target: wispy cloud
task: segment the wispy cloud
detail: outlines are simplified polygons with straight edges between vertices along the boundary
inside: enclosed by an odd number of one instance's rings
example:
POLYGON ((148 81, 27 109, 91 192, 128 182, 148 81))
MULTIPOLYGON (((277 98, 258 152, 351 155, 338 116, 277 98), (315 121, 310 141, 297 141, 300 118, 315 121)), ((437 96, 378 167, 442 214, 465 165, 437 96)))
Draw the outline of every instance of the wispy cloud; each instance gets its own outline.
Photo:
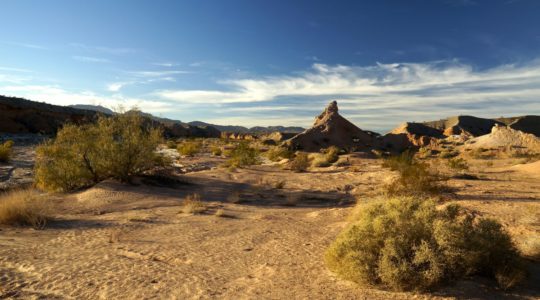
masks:
POLYGON ((133 71, 125 72, 128 74, 137 77, 151 78, 160 77, 164 77, 182 74, 187 74, 191 73, 190 71, 176 70, 172 70, 170 71, 133 71))
POLYGON ((20 68, 6 67, 1 67, 0 65, 0 71, 7 71, 23 73, 31 73, 34 71, 27 69, 20 68))
POLYGON ((48 49, 47 47, 35 44, 28 43, 12 42, 1 42, 4 44, 20 47, 32 49, 42 50, 46 50, 48 49))
POLYGON ((79 43, 71 43, 70 46, 74 48, 86 51, 103 53, 116 55, 131 54, 139 52, 140 50, 134 48, 124 47, 118 47, 98 46, 90 45, 79 43))
MULTIPOLYGON (((504 65, 485 70, 479 70, 455 60, 423 63, 408 63, 378 64, 370 66, 355 66, 314 64, 310 70, 295 76, 288 75, 223 81, 221 90, 164 90, 156 92, 157 96, 167 100, 202 105, 219 104, 231 106, 237 105, 250 106, 256 111, 257 103, 283 101, 288 98, 293 98, 304 104, 285 113, 276 109, 275 113, 283 119, 293 116, 307 104, 311 107, 315 105, 322 105, 331 98, 338 98, 347 112, 354 112, 370 110, 381 120, 376 127, 388 129, 398 122, 407 120, 432 119, 447 116, 449 112, 500 115, 510 113, 509 106, 515 113, 540 113, 540 59, 521 65, 504 65), (432 115, 426 117, 425 110, 432 115)), ((267 111, 261 112, 260 116, 272 113, 270 107, 267 111)), ((251 108, 242 108, 237 112, 248 112, 251 108)), ((311 122, 311 117, 305 117, 306 122, 311 122)))
POLYGON ((176 64, 168 62, 162 62, 160 63, 154 63, 152 64, 156 66, 167 67, 172 67, 176 65, 176 64))
POLYGON ((111 61, 109 60, 104 58, 85 56, 72 56, 72 59, 83 62, 100 63, 108 63, 111 61))

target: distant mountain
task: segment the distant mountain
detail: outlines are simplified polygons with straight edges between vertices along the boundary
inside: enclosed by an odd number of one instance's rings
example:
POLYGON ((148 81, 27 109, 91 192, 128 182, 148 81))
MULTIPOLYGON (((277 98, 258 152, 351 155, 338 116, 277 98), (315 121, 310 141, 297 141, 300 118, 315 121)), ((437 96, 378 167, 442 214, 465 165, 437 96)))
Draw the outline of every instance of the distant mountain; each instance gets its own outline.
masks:
POLYGON ((196 126, 211 126, 223 132, 243 133, 258 134, 263 134, 275 132, 290 133, 299 133, 304 131, 305 129, 301 127, 295 127, 273 126, 264 127, 260 126, 252 127, 250 128, 242 126, 222 125, 218 125, 207 123, 200 121, 195 121, 187 123, 196 126))
POLYGON ((55 134, 60 127, 67 123, 81 124, 93 121, 97 118, 97 112, 92 110, 79 109, 70 107, 53 105, 45 103, 37 102, 21 98, 13 97, 0 96, 0 133, 35 133, 49 135, 55 134))
MULTIPOLYGON (((0 96, 0 133, 9 133, 13 134, 26 133, 36 133, 48 135, 54 135, 65 123, 82 124, 92 122, 96 120, 101 113, 109 116, 115 113, 103 107, 88 105, 61 106, 38 102, 21 98, 0 96)), ((187 137, 220 137, 220 131, 214 128, 208 126, 204 127, 193 126, 179 121, 156 117, 150 114, 140 112, 146 121, 153 126, 162 128, 165 136, 170 138, 187 137)))
POLYGON ((76 104, 74 105, 70 105, 67 107, 72 107, 72 108, 88 110, 94 111, 106 114, 107 115, 113 115, 115 112, 107 108, 100 105, 90 105, 80 104, 76 104))
POLYGON ((256 127, 252 127, 248 130, 253 133, 270 133, 274 132, 291 133, 299 133, 303 132, 306 128, 290 126, 289 127, 281 126, 272 126, 264 127, 258 126, 256 127))

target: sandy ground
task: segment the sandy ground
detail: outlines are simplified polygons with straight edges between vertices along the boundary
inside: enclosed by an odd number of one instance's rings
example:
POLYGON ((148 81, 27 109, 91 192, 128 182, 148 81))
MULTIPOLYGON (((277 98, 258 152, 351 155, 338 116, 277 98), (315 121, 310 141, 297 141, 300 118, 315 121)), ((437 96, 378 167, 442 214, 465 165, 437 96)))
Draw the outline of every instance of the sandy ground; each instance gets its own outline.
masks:
MULTIPOLYGON (((139 185, 125 185, 112 181, 107 181, 87 190, 72 194, 51 196, 57 220, 47 229, 39 231, 26 228, 0 227, 0 298, 73 299, 374 299, 446 298, 489 299, 540 298, 540 271, 537 263, 531 263, 531 277, 524 287, 507 293, 498 290, 492 281, 480 278, 465 280, 431 294, 397 293, 361 287, 337 278, 325 268, 322 257, 325 249, 345 225, 354 201, 367 201, 378 192, 380 186, 392 173, 380 167, 380 160, 351 157, 352 166, 340 168, 326 168, 307 173, 294 173, 269 165, 231 171, 219 168, 180 175, 177 184, 160 187, 147 179, 138 180, 139 185), (182 198, 193 193, 199 193, 210 209, 204 214, 192 215, 180 213, 182 198), (214 216, 218 209, 224 210, 226 217, 214 216), (281 181, 285 182, 284 188, 276 188, 281 181)), ((512 161, 500 161, 487 167, 485 160, 471 161, 472 169, 468 172, 478 176, 480 180, 450 179, 449 184, 457 189, 448 199, 477 210, 480 214, 499 219, 512 234, 517 244, 524 252, 532 251, 540 239, 540 180, 509 169, 512 161)))

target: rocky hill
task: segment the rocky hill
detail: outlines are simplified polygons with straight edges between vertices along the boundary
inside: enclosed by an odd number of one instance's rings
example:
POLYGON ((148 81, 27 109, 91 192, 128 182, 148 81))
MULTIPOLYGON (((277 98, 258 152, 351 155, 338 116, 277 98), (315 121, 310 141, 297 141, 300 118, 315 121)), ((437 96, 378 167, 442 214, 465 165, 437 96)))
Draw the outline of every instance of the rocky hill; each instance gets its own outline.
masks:
POLYGON ((316 118, 312 127, 286 141, 285 145, 294 150, 313 151, 319 151, 324 148, 335 146, 351 150, 367 150, 373 147, 376 142, 376 134, 372 132, 364 131, 343 117, 338 112, 337 101, 332 101, 320 115, 316 118))
POLYGON ((467 116, 455 116, 440 120, 436 121, 423 122, 422 124, 428 127, 441 131, 445 136, 458 135, 466 135, 474 137, 489 134, 491 130, 495 124, 503 125, 503 123, 499 121, 492 119, 480 118, 472 116, 467 116))
POLYGON ((50 135, 55 134, 60 127, 66 123, 71 123, 80 124, 95 120, 98 114, 96 111, 54 105, 32 101, 21 98, 0 96, 0 133, 29 133, 50 135))
MULTIPOLYGON (((30 133, 35 134, 54 135, 64 124, 69 123, 80 124, 95 121, 99 115, 109 116, 114 112, 102 107, 86 105, 60 106, 37 102, 21 98, 0 96, 0 133, 5 134, 26 134, 30 133)), ((162 128, 166 137, 174 138, 181 137, 219 137, 221 133, 216 129, 209 126, 202 127, 186 124, 179 121, 161 118, 145 113, 140 113, 146 118, 147 122, 151 122, 154 126, 162 128)))

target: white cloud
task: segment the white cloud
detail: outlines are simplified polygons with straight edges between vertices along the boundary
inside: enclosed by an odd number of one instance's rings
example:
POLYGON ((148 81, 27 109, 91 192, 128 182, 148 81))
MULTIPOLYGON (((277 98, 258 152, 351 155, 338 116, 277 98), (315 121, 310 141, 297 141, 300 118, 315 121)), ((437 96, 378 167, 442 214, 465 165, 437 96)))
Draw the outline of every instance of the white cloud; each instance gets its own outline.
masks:
MULTIPOLYGON (((404 63, 384 64, 380 63, 370 66, 357 66, 331 65, 315 63, 310 70, 293 76, 289 75, 222 81, 223 90, 160 90, 155 93, 158 97, 184 104, 188 103, 202 106, 217 104, 232 107, 232 111, 258 121, 270 114, 277 114, 284 122, 292 118, 305 121, 300 125, 310 125, 312 117, 298 118, 297 113, 315 105, 322 109, 325 102, 331 99, 339 99, 340 107, 347 113, 352 113, 360 118, 356 112, 371 111, 382 121, 377 122, 377 128, 388 129, 406 120, 427 120, 445 117, 451 114, 474 114, 487 117, 514 114, 540 113, 540 59, 521 65, 513 64, 503 65, 489 69, 477 70, 472 66, 453 60, 422 63, 404 63), (273 102, 287 103, 287 99, 292 99, 301 104, 286 111, 276 108, 259 108, 261 102, 273 102), (392 114, 393 109, 404 113, 392 114), (233 107, 243 103, 239 109, 233 107), (253 114, 260 111, 258 115, 253 114)), ((353 121, 362 121, 353 117, 353 121)))
POLYGON ((112 83, 106 86, 108 91, 116 92, 120 90, 126 83, 118 82, 116 83, 112 83))
POLYGON ((156 77, 162 77, 175 75, 184 74, 188 74, 192 72, 180 70, 172 70, 170 71, 133 71, 125 72, 128 74, 137 77, 151 78, 156 77))
POLYGON ((94 57, 84 56, 72 56, 73 59, 76 60, 84 62, 101 63, 106 63, 110 62, 110 60, 103 58, 94 57))
POLYGON ((171 67, 175 66, 175 64, 167 62, 163 62, 165 63, 154 63, 152 64, 156 66, 167 67, 171 67))
POLYGON ((5 44, 15 46, 32 49, 42 50, 46 50, 49 48, 40 45, 27 43, 11 42, 3 42, 3 44, 5 44))
POLYGON ((0 67, 0 71, 7 71, 23 73, 33 73, 33 71, 31 70, 21 68, 5 67, 0 67))
POLYGON ((297 76, 277 76, 258 79, 244 79, 224 81, 225 90, 160 90, 157 95, 170 100, 195 103, 226 103, 271 101, 278 97, 295 96, 346 96, 377 97, 401 95, 402 101, 416 97, 435 99, 440 98, 450 89, 453 95, 464 94, 471 98, 480 100, 488 96, 523 96, 540 95, 540 62, 536 61, 524 66, 506 65, 482 71, 476 71, 470 66, 454 61, 439 61, 441 62, 423 63, 379 64, 372 66, 362 67, 338 65, 314 64, 312 70, 297 76), (523 91, 516 94, 516 90, 523 91))
POLYGON ((69 45, 74 48, 90 52, 96 52, 109 54, 116 55, 122 55, 135 53, 140 51, 138 50, 133 48, 123 47, 118 47, 98 46, 88 45, 80 43, 70 43, 69 45))

